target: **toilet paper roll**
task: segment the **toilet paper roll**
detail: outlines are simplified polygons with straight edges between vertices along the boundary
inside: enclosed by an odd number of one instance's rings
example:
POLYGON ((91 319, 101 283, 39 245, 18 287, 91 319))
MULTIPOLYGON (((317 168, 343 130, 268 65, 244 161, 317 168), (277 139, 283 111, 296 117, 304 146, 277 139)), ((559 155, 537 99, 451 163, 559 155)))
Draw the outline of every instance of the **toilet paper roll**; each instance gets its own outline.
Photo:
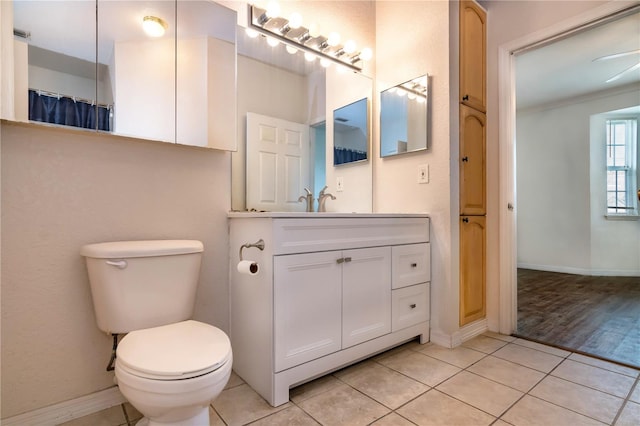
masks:
POLYGON ((251 275, 256 275, 259 271, 259 266, 257 262, 252 260, 243 260, 238 263, 237 268, 238 272, 242 274, 251 275))

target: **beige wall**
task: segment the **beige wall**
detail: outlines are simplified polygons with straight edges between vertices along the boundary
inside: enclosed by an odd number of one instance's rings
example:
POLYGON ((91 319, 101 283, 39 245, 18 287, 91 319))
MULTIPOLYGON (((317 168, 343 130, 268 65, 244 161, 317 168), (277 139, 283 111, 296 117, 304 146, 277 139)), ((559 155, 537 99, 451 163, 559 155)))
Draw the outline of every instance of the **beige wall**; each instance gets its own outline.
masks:
POLYGON ((44 126, 1 123, 2 184, 2 364, 2 418, 7 417, 111 387, 113 374, 104 371, 110 356, 111 338, 96 328, 86 270, 78 249, 85 243, 132 239, 162 239, 181 238, 202 240, 205 246, 195 318, 228 329, 228 238, 226 214, 230 206, 230 153, 100 135, 88 132, 53 129, 44 126))

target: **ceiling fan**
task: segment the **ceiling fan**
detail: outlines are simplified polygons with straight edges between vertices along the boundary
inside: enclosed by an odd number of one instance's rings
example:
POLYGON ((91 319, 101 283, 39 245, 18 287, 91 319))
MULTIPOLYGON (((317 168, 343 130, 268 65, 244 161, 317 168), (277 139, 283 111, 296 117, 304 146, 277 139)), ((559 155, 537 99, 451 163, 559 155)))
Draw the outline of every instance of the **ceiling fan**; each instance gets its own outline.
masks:
MULTIPOLYGON (((592 62, 602 61, 609 60, 632 55, 636 55, 640 54, 640 49, 633 50, 604 56, 594 59, 592 62)), ((624 70, 608 79, 605 83, 609 83, 619 79, 624 75, 637 69, 640 69, 640 60, 639 62, 624 70)))

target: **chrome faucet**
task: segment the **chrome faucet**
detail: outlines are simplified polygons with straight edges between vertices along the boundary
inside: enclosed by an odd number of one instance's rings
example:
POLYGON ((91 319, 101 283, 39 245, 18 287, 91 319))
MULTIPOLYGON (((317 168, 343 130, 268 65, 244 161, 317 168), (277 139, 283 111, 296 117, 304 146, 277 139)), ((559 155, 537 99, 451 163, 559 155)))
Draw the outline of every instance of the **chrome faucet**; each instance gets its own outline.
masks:
POLYGON ((303 195, 298 198, 298 202, 305 202, 305 200, 307 204, 306 208, 306 212, 313 212, 314 210, 314 199, 313 194, 309 189, 305 187, 304 190, 306 191, 306 195, 303 195))
POLYGON ((320 192, 319 194, 318 201, 318 212, 326 212, 326 206, 325 208, 326 199, 330 197, 333 201, 337 198, 335 196, 329 193, 325 193, 325 190, 329 187, 325 186, 320 192))

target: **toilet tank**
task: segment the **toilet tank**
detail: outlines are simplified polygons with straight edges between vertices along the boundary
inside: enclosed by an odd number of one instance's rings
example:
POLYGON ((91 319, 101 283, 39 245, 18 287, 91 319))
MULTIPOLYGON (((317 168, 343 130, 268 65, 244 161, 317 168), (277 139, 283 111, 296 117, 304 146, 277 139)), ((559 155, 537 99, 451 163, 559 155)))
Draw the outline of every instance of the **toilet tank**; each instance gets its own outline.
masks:
POLYGON ((91 244, 81 247, 81 254, 85 256, 98 328, 108 333, 115 334, 179 322, 191 318, 193 312, 203 249, 203 245, 200 241, 188 240, 156 240, 152 241, 126 241, 91 244))

